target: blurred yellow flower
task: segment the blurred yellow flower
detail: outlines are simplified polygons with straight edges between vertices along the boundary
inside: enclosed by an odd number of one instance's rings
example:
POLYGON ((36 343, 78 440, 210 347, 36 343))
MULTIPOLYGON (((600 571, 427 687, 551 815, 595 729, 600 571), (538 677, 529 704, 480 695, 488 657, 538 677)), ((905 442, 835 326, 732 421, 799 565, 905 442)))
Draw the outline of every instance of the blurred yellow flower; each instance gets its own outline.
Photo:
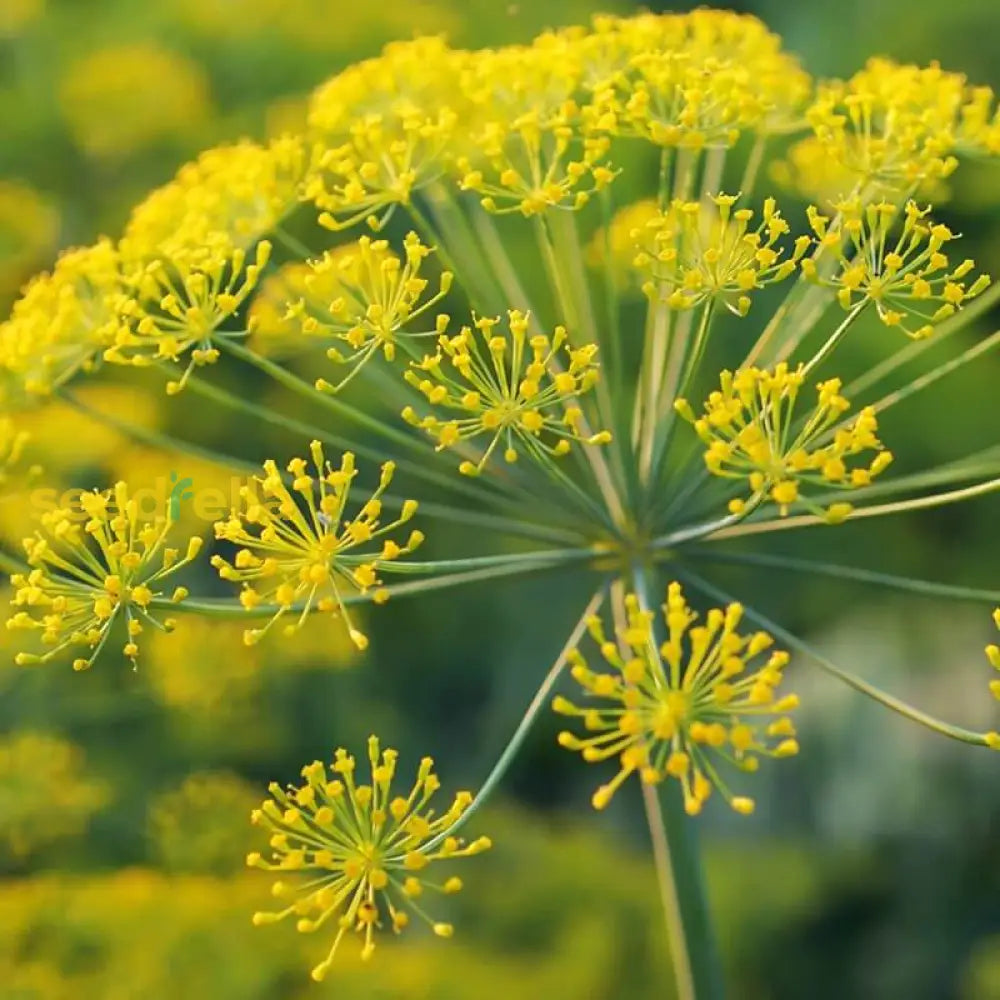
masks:
POLYGON ((14 294, 30 273, 38 267, 57 242, 59 231, 59 214, 53 204, 30 186, 16 181, 0 179, 0 307, 7 297, 14 294))
POLYGON ((208 79, 200 66, 189 58, 153 43, 135 43, 96 50, 82 57, 68 67, 59 87, 59 99, 62 113, 77 144, 88 154, 98 157, 114 157, 132 154, 167 139, 186 138, 197 135, 213 113, 208 79))
POLYGON ((80 834, 85 830, 92 815, 104 805, 110 796, 106 784, 87 776, 83 753, 73 744, 55 736, 26 731, 13 734, 0 741, 0 849, 19 860, 43 847, 80 834))
POLYGON ((41 17, 45 10, 46 0, 4 0, 0 7, 0 39, 15 37, 32 23, 41 17))

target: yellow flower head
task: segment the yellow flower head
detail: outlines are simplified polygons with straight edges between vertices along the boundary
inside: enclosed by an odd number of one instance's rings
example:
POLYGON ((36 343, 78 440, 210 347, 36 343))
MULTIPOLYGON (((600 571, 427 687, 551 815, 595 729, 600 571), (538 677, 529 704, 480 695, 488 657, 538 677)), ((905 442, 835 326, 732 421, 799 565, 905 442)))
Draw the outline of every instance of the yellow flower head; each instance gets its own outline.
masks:
POLYGON ((774 642, 764 631, 743 637, 737 632, 743 609, 739 604, 709 611, 701 625, 686 603, 679 583, 669 585, 663 612, 668 638, 659 646, 654 632, 655 613, 642 609, 635 595, 626 596, 627 624, 617 632, 617 641, 607 638, 600 617, 590 619, 589 630, 611 672, 592 670, 578 649, 572 656, 572 676, 594 701, 580 706, 561 696, 553 701, 556 713, 580 718, 587 736, 562 731, 558 742, 568 749, 580 751, 588 763, 617 758, 621 768, 610 782, 601 786, 593 796, 594 808, 603 809, 623 782, 634 772, 648 785, 673 777, 681 783, 687 813, 698 814, 714 786, 734 809, 744 814, 753 811, 753 799, 733 795, 714 766, 719 759, 748 772, 757 771, 760 756, 783 757, 798 753, 794 726, 786 714, 799 705, 796 695, 775 698, 789 656, 777 650, 762 662, 758 659, 774 642))
POLYGON ((0 325, 0 367, 20 377, 27 392, 44 395, 82 370, 90 370, 104 348, 114 340, 122 326, 117 307, 122 285, 119 255, 110 241, 103 239, 91 247, 66 251, 57 261, 51 273, 39 275, 28 284, 13 308, 10 319, 0 325))
POLYGON ((320 441, 311 443, 312 475, 305 459, 293 458, 286 468, 292 484, 287 486, 274 460, 264 462, 264 474, 241 488, 242 508, 215 525, 217 538, 241 547, 231 562, 216 554, 211 561, 223 579, 242 583, 241 602, 248 611, 262 604, 275 605, 276 611, 264 629, 247 630, 245 640, 249 646, 257 642, 296 605, 302 606, 297 620, 284 628, 289 636, 303 625, 313 610, 343 616, 356 647, 366 649, 367 637, 350 623, 341 592, 343 588, 364 593, 373 590, 376 603, 389 597, 378 574, 386 564, 417 549, 424 537, 414 530, 404 546, 386 536, 413 518, 417 510, 417 501, 405 501, 398 517, 386 525, 381 524, 382 497, 394 473, 394 462, 384 463, 378 488, 353 517, 345 514, 356 470, 352 452, 344 453, 339 469, 326 461, 320 441), (380 549, 373 543, 382 538, 380 549))
POLYGON ((635 232, 635 237, 641 248, 634 261, 635 267, 653 276, 642 287, 649 297, 663 297, 672 309, 690 309, 710 299, 716 299, 735 315, 744 316, 750 309, 752 291, 785 279, 796 270, 796 265, 810 245, 808 237, 800 237, 796 241, 789 257, 779 242, 790 230, 772 198, 765 199, 760 222, 751 229, 754 212, 746 208, 733 209, 738 196, 720 194, 709 199, 714 207, 707 210, 698 202, 674 201, 665 212, 660 213, 635 232))
POLYGON ((995 123, 988 118, 992 95, 982 88, 968 88, 964 76, 943 71, 935 62, 927 67, 899 64, 885 58, 874 58, 847 82, 837 81, 821 85, 806 115, 827 157, 853 174, 857 186, 905 190, 925 181, 946 178, 958 164, 954 153, 962 148, 995 152, 995 123))
POLYGON ((636 234, 644 232, 646 226, 660 215, 656 199, 642 199, 618 210, 607 227, 598 231, 591 240, 586 249, 587 264, 596 270, 608 266, 616 286, 623 291, 638 287, 640 271, 634 265, 636 254, 636 234))
POLYGON ((171 137, 186 136, 199 129, 212 112, 208 81, 202 67, 186 57, 153 44, 139 43, 96 50, 84 56, 69 67, 60 87, 59 96, 61 109, 73 136, 82 149, 95 156, 127 155, 171 137))
POLYGON ((166 388, 169 394, 180 393, 194 368, 214 363, 220 353, 211 339, 222 323, 234 315, 256 286, 270 255, 271 243, 260 241, 250 264, 244 249, 207 245, 199 251, 180 252, 170 257, 160 257, 135 266, 126 276, 126 291, 119 299, 118 308, 125 322, 119 329, 113 344, 104 351, 104 360, 116 364, 146 367, 158 362, 175 362, 190 352, 189 363, 180 379, 168 381, 166 388))
POLYGON ((430 310, 446 296, 451 286, 452 274, 446 271, 441 276, 437 292, 425 296, 429 281, 420 276, 422 263, 432 251, 421 243, 416 233, 410 232, 403 242, 404 259, 395 254, 386 240, 373 240, 365 235, 356 243, 328 252, 318 261, 310 262, 310 273, 304 280, 306 295, 288 305, 287 319, 298 322, 302 335, 337 340, 343 347, 330 347, 326 355, 334 362, 348 366, 350 371, 336 386, 319 379, 316 387, 322 391, 339 391, 374 356, 380 353, 389 361, 395 359, 398 338, 430 335, 441 330, 419 331, 406 330, 407 325, 430 310))
POLYGON ((409 204, 413 192, 443 176, 444 160, 458 121, 452 103, 456 98, 452 65, 462 55, 451 52, 440 38, 422 38, 388 45, 381 56, 348 68, 319 88, 312 98, 308 119, 316 150, 307 193, 322 211, 319 222, 335 231, 367 218, 377 229, 396 205, 409 204), (375 217, 384 211, 381 221, 375 217))
POLYGON ((362 958, 369 959, 375 950, 375 930, 388 924, 396 934, 408 925, 411 913, 428 923, 439 937, 451 937, 453 925, 434 921, 417 901, 427 890, 451 895, 461 890, 463 882, 453 875, 441 884, 427 881, 426 870, 435 862, 478 855, 492 846, 486 836, 467 843, 448 833, 472 803, 472 794, 460 791, 447 811, 436 817, 428 805, 440 785, 430 758, 422 759, 413 788, 406 796, 391 797, 391 789, 398 754, 392 749, 381 750, 376 736, 367 741, 372 784, 355 784, 356 758, 338 748, 330 768, 318 760, 302 769, 303 786, 284 789, 275 782, 268 787, 272 797, 251 815, 254 823, 271 832, 272 861, 250 853, 246 863, 262 870, 309 877, 306 885, 277 881, 273 887, 274 896, 291 901, 283 911, 255 913, 254 924, 264 925, 295 915, 299 932, 312 933, 334 919, 337 933, 326 958, 311 971, 317 982, 327 975, 341 940, 352 930, 363 939, 362 958))
POLYGON ((123 256, 128 260, 144 262, 157 257, 172 258, 181 254, 201 251, 206 246, 249 250, 298 206, 309 166, 303 139, 285 136, 262 145, 247 140, 203 151, 196 161, 183 165, 173 180, 157 189, 133 209, 120 245, 123 256))
POLYGON ((9 735, 0 742, 0 798, 5 806, 0 813, 0 853, 21 859, 48 845, 83 832, 93 814, 105 804, 110 794, 106 785, 87 774, 84 757, 80 748, 60 738, 42 733, 23 731, 9 735))
POLYGON ((806 375, 802 365, 793 371, 783 362, 770 371, 753 368, 720 374, 720 389, 712 392, 704 406, 704 415, 697 418, 686 399, 676 400, 675 407, 708 447, 703 458, 711 474, 735 480, 747 480, 752 494, 747 500, 735 499, 728 505, 732 514, 741 514, 766 499, 776 503, 784 516, 791 504, 801 500, 809 510, 834 524, 850 514, 850 504, 835 503, 823 511, 799 493, 804 484, 827 488, 851 489, 867 485, 892 462, 892 455, 878 440, 875 410, 865 407, 849 425, 840 421, 850 404, 840 393, 841 381, 835 378, 817 384, 818 401, 806 420, 797 419, 796 403, 806 375), (869 464, 849 465, 848 460, 873 449, 876 453, 869 464))
POLYGON ((755 18, 722 11, 698 10, 688 14, 597 19, 593 38, 584 44, 588 49, 616 47, 621 54, 618 67, 605 56, 600 62, 611 70, 595 87, 594 101, 597 126, 617 134, 639 136, 661 146, 695 149, 732 146, 744 130, 781 131, 794 121, 810 89, 810 81, 794 58, 781 51, 780 39, 755 18))
POLYGON ((89 647, 90 655, 73 660, 75 671, 90 668, 118 625, 125 631, 124 655, 136 666, 139 638, 147 625, 169 631, 175 626, 172 619, 160 622, 152 615, 153 602, 167 600, 179 604, 187 595, 187 589, 179 586, 168 594, 161 589, 164 581, 194 559, 202 547, 201 538, 191 538, 184 554, 168 545, 173 525, 169 510, 167 515, 146 515, 123 481, 109 491, 81 494, 79 512, 71 508, 58 508, 41 516, 42 530, 23 542, 30 571, 12 576, 14 595, 10 603, 17 611, 7 620, 7 628, 37 631, 46 650, 43 654, 19 652, 14 661, 22 665, 48 662, 70 647, 89 647))
POLYGON ((474 330, 464 326, 456 336, 441 335, 435 356, 427 356, 405 373, 406 380, 423 394, 431 404, 463 415, 443 420, 433 415, 419 417, 409 405, 402 413, 406 421, 429 432, 438 441, 438 449, 457 446, 461 442, 486 436, 490 439, 478 461, 463 460, 459 469, 465 475, 478 475, 501 443, 506 462, 517 461, 519 447, 534 455, 566 455, 573 441, 599 445, 610 441, 610 432, 590 433, 575 398, 593 388, 598 378, 595 345, 569 347, 565 328, 557 327, 553 335, 528 335, 528 315, 513 310, 508 313, 508 332, 495 332, 500 318, 476 318, 474 330))
POLYGON ((459 86, 470 102, 470 151, 456 160, 460 189, 479 193, 484 209, 499 214, 518 212, 529 218, 552 208, 579 209, 616 177, 607 159, 610 138, 585 127, 589 110, 575 99, 581 68, 576 46, 560 36, 543 35, 530 46, 514 46, 477 52, 459 86))
POLYGON ((964 280, 974 268, 974 260, 966 259, 952 269, 944 247, 957 237, 944 224, 936 224, 927 218, 930 208, 921 209, 911 200, 901 208, 888 200, 864 205, 858 197, 834 205, 838 213, 835 223, 811 207, 808 218, 817 238, 818 254, 802 262, 803 273, 812 281, 837 289, 838 302, 847 310, 872 301, 881 320, 886 326, 897 327, 914 339, 929 336, 938 322, 953 315, 967 301, 983 292, 991 282, 987 275, 981 275, 968 286, 964 280), (830 275, 824 265, 830 255, 836 260, 836 270, 830 275))

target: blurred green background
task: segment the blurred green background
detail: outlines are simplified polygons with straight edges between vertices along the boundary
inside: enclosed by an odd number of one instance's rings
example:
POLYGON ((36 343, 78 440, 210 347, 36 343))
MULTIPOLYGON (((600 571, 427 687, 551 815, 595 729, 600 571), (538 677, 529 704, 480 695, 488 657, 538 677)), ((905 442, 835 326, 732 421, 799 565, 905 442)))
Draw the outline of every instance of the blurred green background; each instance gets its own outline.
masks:
MULTIPOLYGON (((546 579, 382 608, 363 662, 321 626, 293 647, 243 650, 237 626, 187 622, 133 674, 110 660, 82 678, 62 669, 15 669, 0 630, 0 992, 2 1000, 268 1000, 334 994, 343 998, 492 1000, 514 995, 562 1000, 642 1000, 670 996, 663 931, 634 788, 599 817, 587 805, 595 776, 555 745, 556 720, 544 720, 509 776, 502 801, 478 824, 498 848, 469 867, 454 942, 435 942, 414 931, 363 968, 350 953, 324 988, 309 984, 306 973, 322 944, 285 926, 255 930, 249 916, 266 898, 267 882, 240 866, 252 834, 245 817, 270 778, 286 779, 337 744, 357 748, 371 730, 391 739, 409 760, 431 752, 448 788, 474 786, 485 775, 562 641, 547 623, 574 620, 584 596, 578 582, 546 579)), ((995 757, 942 741, 880 711, 801 664, 794 685, 802 697, 802 755, 754 778, 759 811, 749 820, 712 807, 699 821, 707 843, 708 879, 733 997, 750 1000, 1000 999, 1000 784, 995 757)), ((298 127, 310 87, 393 38, 437 31, 468 47, 526 41, 544 26, 583 22, 595 10, 629 10, 631 5, 571 0, 384 0, 379 4, 297 0, 0 0, 0 309, 7 309, 19 285, 61 248, 119 231, 133 203, 208 144, 298 127)), ((760 603, 844 664, 950 719, 997 728, 981 651, 990 631, 987 609, 888 596, 850 585, 769 574, 760 603)), ((850 0, 801 3, 762 0, 734 7, 761 15, 815 75, 849 75, 871 54, 943 65, 1000 88, 996 0, 850 0)), ((998 502, 987 500, 901 521, 847 525, 835 536, 808 540, 810 554, 983 587, 1000 584, 998 502)), ((990 357, 899 410, 892 426, 892 444, 915 468, 958 457, 997 441, 999 362, 990 357)), ((76 418, 67 442, 68 413, 51 406, 34 417, 35 448, 68 481, 112 479, 158 458, 76 418)), ((962 170, 943 217, 962 233, 984 270, 1000 273, 1000 190, 995 173, 962 170)), ((130 422, 157 424, 167 400, 119 386, 81 389, 130 422)), ((7 510, 0 534, 11 545, 25 529, 7 510)), ((774 548, 800 554, 805 540, 790 532, 774 548)), ((750 576, 716 574, 746 592, 750 576)), ((215 432, 240 439, 247 431, 235 422, 215 432)), ((174 427, 195 426, 198 412, 185 412, 174 427)))

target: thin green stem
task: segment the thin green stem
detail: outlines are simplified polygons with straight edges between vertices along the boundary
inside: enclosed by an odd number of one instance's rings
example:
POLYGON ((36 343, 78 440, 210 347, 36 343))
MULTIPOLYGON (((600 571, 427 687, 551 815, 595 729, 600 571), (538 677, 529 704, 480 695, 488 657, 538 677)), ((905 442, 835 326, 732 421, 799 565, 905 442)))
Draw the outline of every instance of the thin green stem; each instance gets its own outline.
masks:
POLYGON ((433 849, 464 826, 488 799, 504 777, 542 709, 546 706, 549 696, 562 674, 569 656, 579 643, 586 630, 588 619, 597 613, 606 595, 607 585, 602 584, 588 603, 570 634, 557 658, 545 676, 497 761, 467 809, 453 825, 428 843, 427 849, 433 849))
MULTIPOLYGON (((787 646, 812 660, 825 671, 856 690, 904 717, 942 735, 967 744, 979 746, 990 746, 991 734, 974 732, 942 721, 914 707, 856 675, 836 665, 803 641, 767 617, 747 606, 744 610, 745 615, 787 646)), ((736 601, 733 596, 711 584, 687 567, 677 572, 707 595, 726 604, 736 601)))
POLYGON ((709 561, 780 569, 865 583, 905 592, 957 600, 1000 604, 1000 591, 952 585, 900 576, 851 566, 786 556, 754 553, 728 553, 719 551, 714 547, 702 546, 691 549, 692 556, 709 561))

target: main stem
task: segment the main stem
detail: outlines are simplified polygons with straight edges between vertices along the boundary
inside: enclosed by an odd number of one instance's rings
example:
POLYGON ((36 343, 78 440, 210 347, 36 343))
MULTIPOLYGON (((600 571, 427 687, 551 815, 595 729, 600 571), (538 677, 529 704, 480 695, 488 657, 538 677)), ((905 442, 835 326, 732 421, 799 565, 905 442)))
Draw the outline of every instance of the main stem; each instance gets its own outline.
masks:
MULTIPOLYGON (((642 783, 642 791, 666 925, 678 1000, 722 1000, 723 982, 705 895, 697 829, 684 809, 680 787, 676 781, 667 780, 658 787, 642 783)), ((641 607, 649 609, 643 568, 636 567, 633 574, 634 585, 641 607)), ((620 601, 623 587, 616 587, 616 596, 620 601)))

